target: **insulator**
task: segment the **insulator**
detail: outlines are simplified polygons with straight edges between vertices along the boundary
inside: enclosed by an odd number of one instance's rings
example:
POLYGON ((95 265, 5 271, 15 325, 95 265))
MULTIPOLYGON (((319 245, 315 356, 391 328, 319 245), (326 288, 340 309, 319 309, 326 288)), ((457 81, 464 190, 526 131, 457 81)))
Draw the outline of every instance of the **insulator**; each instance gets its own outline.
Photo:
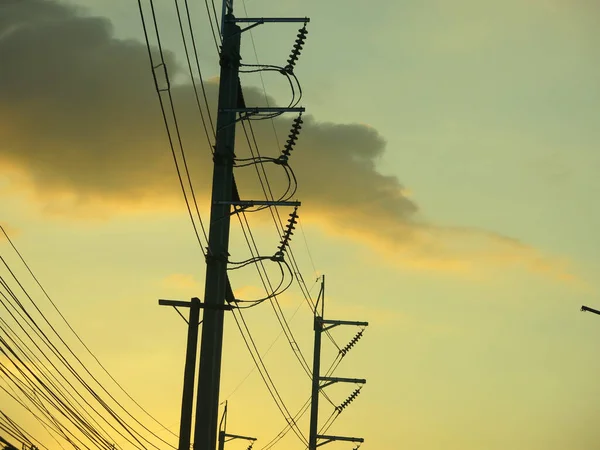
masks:
POLYGON ((355 344, 359 341, 362 336, 364 332, 364 330, 362 330, 357 333, 345 347, 340 350, 340 352, 342 355, 343 358, 349 350, 353 348, 355 344))
POLYGON ((363 387, 358 387, 360 388, 355 389, 349 397, 345 400, 335 409, 339 412, 340 412, 350 405, 358 395, 359 395, 362 388, 363 387))
POLYGON ((293 69, 302 49, 306 39, 307 31, 305 24, 299 31, 297 35, 297 39, 296 40, 292 50, 290 56, 287 61, 287 66, 283 69, 289 73, 293 73, 293 69))
POLYGON ((278 248, 278 253, 283 255, 290 240, 293 233, 298 216, 297 212, 297 208, 296 206, 291 214, 290 212, 290 217, 287 221, 288 223, 285 231, 280 242, 280 246, 278 248))
POLYGON ((289 157, 292 150, 295 145, 302 126, 301 126, 303 122, 301 117, 303 113, 300 113, 298 117, 293 121, 289 136, 285 146, 282 151, 282 155, 280 158, 281 163, 287 162, 287 158, 289 157))

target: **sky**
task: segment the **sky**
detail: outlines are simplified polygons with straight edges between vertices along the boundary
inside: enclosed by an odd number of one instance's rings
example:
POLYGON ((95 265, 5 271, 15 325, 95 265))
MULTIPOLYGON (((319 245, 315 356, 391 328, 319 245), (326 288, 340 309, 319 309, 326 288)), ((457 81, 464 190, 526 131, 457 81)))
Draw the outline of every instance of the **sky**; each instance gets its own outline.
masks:
MULTIPOLYGON (((600 164, 599 5, 587 0, 417 1, 348 2, 239 0, 234 5, 236 16, 310 17, 307 41, 295 70, 303 88, 304 125, 290 162, 297 176, 300 223, 291 244, 311 295, 318 292, 317 276, 326 275, 326 318, 369 321, 363 337, 338 367, 336 376, 368 379, 360 395, 340 416, 328 433, 364 437, 363 448, 433 450, 586 450, 597 448, 600 436, 595 423, 600 413, 599 361, 593 357, 600 334, 600 317, 579 311, 581 304, 599 308, 600 211, 596 206, 600 164)), ((185 208, 152 79, 137 3, 112 0, 10 0, 0 3, 0 222, 69 323, 123 388, 170 431, 178 431, 186 331, 185 324, 173 310, 158 306, 158 298, 186 299, 203 296, 205 264, 185 208)), ((228 432, 258 437, 254 448, 263 448, 286 424, 267 391, 231 317, 226 317, 221 399, 228 402, 228 432)), ((173 2, 155 1, 179 121, 202 218, 208 221, 212 163, 189 77, 173 2)), ((294 356, 269 303, 247 310, 248 328, 285 403, 294 414, 310 396, 310 381, 294 356)), ((0 253, 26 283, 41 309, 108 389, 160 436, 175 442, 111 381, 58 316, 5 239, 0 241, 0 253)), ((265 24, 243 34, 242 63, 285 65, 298 25, 265 24)), ((190 2, 206 94, 214 113, 218 91, 218 58, 203 2, 190 2)), ((307 361, 312 361, 312 315, 296 283, 278 299, 307 361)), ((290 89, 280 75, 241 75, 247 104, 288 104, 290 89)), ((262 154, 278 156, 293 116, 254 123, 262 154)), ((247 214, 260 251, 271 256, 280 240, 266 211, 247 214)), ((52 449, 52 439, 22 407, 0 391, 0 407, 52 449)), ((233 288, 239 296, 263 297, 257 272, 250 268, 232 273, 233 288)), ((260 198, 261 190, 254 168, 237 168, 236 174, 242 198, 260 198)), ((231 260, 242 261, 250 255, 237 221, 232 220, 231 260)), ((328 392, 336 405, 342 403, 355 386, 334 386, 328 392)), ((277 445, 291 450, 305 448, 292 432, 277 445)), ((331 333, 344 346, 358 330, 338 328, 331 333)), ((236 153, 241 159, 250 155, 239 126, 236 153)), ((275 190, 285 188, 280 171, 267 168, 275 190)), ((323 358, 325 367, 336 356, 336 348, 325 340, 323 358)), ((321 401, 320 417, 325 421, 333 407, 321 401)), ((352 449, 352 443, 330 443, 329 448, 352 449)), ((226 448, 247 448, 245 442, 231 441, 226 448)), ((306 416, 299 424, 308 433, 306 416)))

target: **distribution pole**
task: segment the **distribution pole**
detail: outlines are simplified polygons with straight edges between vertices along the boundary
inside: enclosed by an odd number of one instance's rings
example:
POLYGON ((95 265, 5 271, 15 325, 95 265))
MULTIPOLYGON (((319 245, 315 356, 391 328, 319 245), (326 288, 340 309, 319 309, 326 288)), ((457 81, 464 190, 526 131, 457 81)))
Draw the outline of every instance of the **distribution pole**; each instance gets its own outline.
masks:
POLYGON ((179 450, 189 450, 190 448, 192 417, 195 377, 198 336, 200 305, 200 300, 197 298, 191 298, 190 311, 188 323, 188 333, 186 353, 186 359, 184 371, 184 379, 181 415, 179 445, 179 450))
POLYGON ((186 302, 174 300, 159 300, 159 305, 177 307, 190 307, 188 323, 188 329, 186 355, 184 374, 180 427, 178 450, 190 450, 191 430, 193 407, 193 400, 198 337, 199 319, 201 304, 199 298, 192 298, 190 302, 186 302))
POLYGON ((311 396, 312 400, 311 407, 309 441, 309 450, 315 450, 317 445, 318 419, 319 391, 320 393, 320 377, 319 379, 320 367, 321 339, 323 324, 321 318, 315 315, 314 322, 314 329, 315 333, 314 342, 313 374, 311 396))
MULTIPOLYGON (((367 380, 361 379, 332 377, 320 375, 320 363, 321 355, 322 333, 332 328, 342 325, 348 325, 364 327, 368 326, 368 322, 329 320, 324 320, 325 284, 325 278, 323 274, 322 278, 321 287, 314 311, 314 347, 312 380, 311 399, 311 411, 309 433, 309 441, 308 450, 315 450, 320 446, 333 441, 343 441, 361 443, 365 440, 361 438, 339 436, 323 435, 318 434, 318 422, 319 396, 322 389, 332 384, 340 382, 345 383, 353 383, 363 385, 367 380)), ((360 391, 360 387, 352 393, 349 398, 336 408, 338 414, 353 401, 360 391)), ((339 351, 342 358, 358 340, 362 335, 362 329, 351 341, 351 342, 339 351)))
POLYGON ((324 300, 325 276, 322 274, 321 288, 314 312, 314 345, 312 377, 311 402, 310 427, 309 432, 309 450, 315 450, 317 445, 318 409, 319 401, 320 381, 319 377, 320 371, 321 349, 321 340, 323 324, 322 322, 324 309, 324 300), (321 314, 318 313, 319 303, 321 298, 321 314))
POLYGON ((231 202, 233 198, 233 167, 236 121, 236 107, 238 103, 238 96, 241 30, 233 20, 230 1, 222 25, 222 43, 220 59, 220 77, 216 136, 208 249, 206 260, 207 264, 204 301, 208 308, 204 310, 194 434, 194 450, 216 450, 220 375, 222 351, 224 306, 228 283, 227 276, 227 263, 229 242, 231 202))

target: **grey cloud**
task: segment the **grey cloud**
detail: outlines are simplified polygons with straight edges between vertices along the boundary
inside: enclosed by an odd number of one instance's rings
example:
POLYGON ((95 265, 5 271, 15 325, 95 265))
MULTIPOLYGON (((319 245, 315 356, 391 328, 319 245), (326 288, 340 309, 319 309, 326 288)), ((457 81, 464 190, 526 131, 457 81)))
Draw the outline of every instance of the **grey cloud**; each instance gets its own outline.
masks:
MULTIPOLYGON (((27 186, 42 206, 65 203, 69 206, 62 213, 78 215, 81 208, 111 214, 110 206, 134 208, 139 204, 169 203, 181 207, 180 193, 151 75, 146 47, 139 42, 118 40, 113 37, 110 23, 102 18, 81 16, 77 10, 50 0, 21 0, 1 3, 0 15, 0 171, 27 186)), ((424 255, 435 260, 436 249, 446 233, 421 222, 417 205, 404 195, 404 188, 396 177, 383 175, 377 171, 376 162, 385 150, 386 142, 374 128, 356 124, 320 123, 310 116, 306 118, 299 142, 290 160, 299 180, 298 197, 303 201, 302 214, 337 230, 365 237, 391 248, 419 241, 424 255)), ((212 166, 209 148, 200 123, 192 85, 175 85, 172 90, 187 154, 196 189, 205 198, 209 191, 212 166)), ((257 121, 254 125, 263 155, 277 156, 281 150, 276 146, 270 121, 257 121)), ((261 198, 255 172, 250 168, 239 168, 236 175, 243 198, 261 198)), ((252 88, 244 88, 247 104, 261 104, 264 100, 262 93, 252 88)), ((275 127, 281 140, 285 142, 291 119, 275 119, 275 127)), ((218 94, 215 82, 205 82, 209 101, 214 108, 218 94)), ((166 60, 172 76, 183 73, 171 53, 166 53, 166 60)), ((276 192, 283 187, 277 167, 269 167, 276 192)), ((247 152, 241 129, 238 133, 238 157, 247 152)))
MULTIPOLYGON (((37 192, 70 191, 81 199, 103 196, 130 200, 158 193, 175 193, 177 185, 151 77, 146 48, 142 44, 113 39, 110 23, 104 19, 79 16, 71 8, 49 1, 27 0, 2 6, 0 57, 3 62, 0 72, 1 113, 3 118, 1 158, 27 173, 37 192)), ((416 211, 416 205, 402 195, 402 187, 396 178, 383 176, 376 171, 375 161, 384 152, 385 142, 375 130, 362 125, 321 123, 307 115, 300 139, 291 161, 300 181, 299 195, 309 208, 343 215, 376 216, 393 220, 409 220, 416 211)), ((186 150, 200 191, 207 191, 211 170, 207 141, 203 136, 191 84, 172 88, 186 150)), ((255 122, 255 128, 263 154, 276 156, 280 151, 276 146, 270 122, 255 122)), ((250 169, 238 169, 237 176, 248 195, 256 196, 255 173, 250 169)), ((264 102, 262 93, 246 87, 245 95, 249 105, 264 102)), ((285 119, 275 119, 275 125, 281 140, 285 142, 290 122, 285 119)), ((215 103, 217 85, 206 82, 211 107, 215 103)), ((166 55, 171 74, 180 70, 171 54, 166 55)), ((241 130, 237 134, 240 148, 244 147, 241 130)), ((278 174, 271 167, 275 180, 278 174)))

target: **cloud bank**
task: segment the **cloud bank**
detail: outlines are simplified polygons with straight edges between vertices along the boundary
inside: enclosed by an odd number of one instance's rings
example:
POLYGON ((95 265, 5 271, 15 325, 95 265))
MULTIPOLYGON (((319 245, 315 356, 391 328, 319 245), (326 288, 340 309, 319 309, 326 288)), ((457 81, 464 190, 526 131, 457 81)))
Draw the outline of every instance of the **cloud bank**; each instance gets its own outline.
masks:
MULTIPOLYGON (((109 21, 103 18, 82 16, 77 10, 50 0, 4 1, 0 8, 0 176, 8 178, 13 187, 28 193, 47 213, 73 217, 109 217, 115 214, 147 208, 181 209, 181 195, 151 75, 147 51, 143 43, 114 39, 109 21)), ((367 242, 390 254, 401 264, 420 269, 469 270, 483 263, 506 265, 520 263, 533 270, 564 279, 571 278, 564 268, 524 244, 487 231, 465 228, 448 228, 427 223, 397 177, 379 174, 375 165, 387 147, 384 138, 372 127, 356 124, 323 123, 308 115, 290 162, 299 180, 298 196, 303 202, 302 217, 337 235, 342 234, 367 242)), ((205 203, 210 189, 212 165, 208 143, 203 133, 191 84, 173 86, 172 91, 184 143, 196 190, 205 203)), ((254 126, 262 154, 276 157, 279 153, 270 121, 260 121, 254 126)), ((238 168, 235 175, 244 198, 262 198, 254 168, 238 168)), ((247 105, 264 104, 264 95, 255 88, 243 88, 247 105)), ((291 120, 275 118, 274 125, 281 140, 285 142, 291 120)), ((218 87, 214 81, 204 81, 213 114, 218 87)), ((166 53, 166 60, 171 76, 184 73, 172 54, 166 53)), ((284 186, 276 167, 271 167, 275 193, 284 186)), ((241 129, 238 133, 238 156, 245 156, 246 146, 241 129)))

